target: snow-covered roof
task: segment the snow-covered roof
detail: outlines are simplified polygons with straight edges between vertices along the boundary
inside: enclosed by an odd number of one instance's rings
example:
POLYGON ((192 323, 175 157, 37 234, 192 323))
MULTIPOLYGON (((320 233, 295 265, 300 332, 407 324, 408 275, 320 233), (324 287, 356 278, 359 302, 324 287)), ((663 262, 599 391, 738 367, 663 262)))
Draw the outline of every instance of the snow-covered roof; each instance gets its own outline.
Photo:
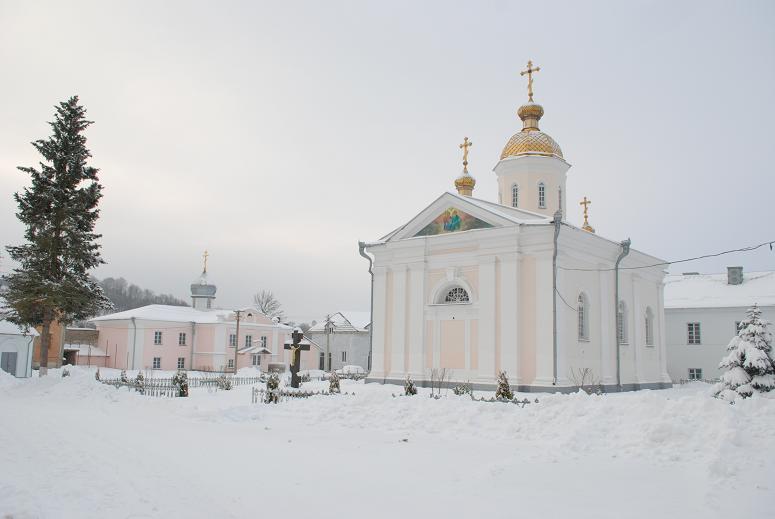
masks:
POLYGON ((744 273, 743 283, 738 285, 729 285, 726 273, 720 274, 692 274, 670 275, 666 276, 664 294, 665 308, 707 308, 740 307, 748 308, 756 304, 760 306, 775 306, 775 271, 744 273))
MULTIPOLYGON (((336 330, 341 332, 350 331, 367 331, 368 327, 371 322, 371 316, 370 312, 358 311, 341 311, 331 315, 331 320, 336 330)), ((308 333, 320 333, 324 332, 326 318, 324 317, 308 330, 308 333)))
POLYGON ((79 356, 86 357, 90 356, 93 357, 108 357, 108 354, 102 349, 93 345, 91 346, 87 344, 76 344, 68 343, 63 346, 64 351, 77 351, 79 356))
POLYGON ((25 333, 23 329, 17 325, 6 320, 0 320, 0 334, 7 335, 18 335, 39 336, 35 329, 31 328, 25 333))
MULTIPOLYGON (((225 309, 219 309, 201 310, 190 307, 183 306, 165 305, 153 304, 134 309, 124 311, 97 317, 91 320, 94 322, 118 320, 127 320, 132 318, 156 321, 205 324, 214 323, 233 320, 234 311, 225 309)), ((277 324, 279 328, 289 328, 287 325, 277 324)))

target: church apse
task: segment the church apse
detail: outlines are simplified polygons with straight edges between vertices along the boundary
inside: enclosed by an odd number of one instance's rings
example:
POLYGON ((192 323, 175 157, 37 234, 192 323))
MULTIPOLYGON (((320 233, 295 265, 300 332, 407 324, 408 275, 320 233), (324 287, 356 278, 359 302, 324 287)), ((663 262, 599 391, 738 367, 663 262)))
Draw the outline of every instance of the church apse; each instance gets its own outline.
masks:
POLYGON ((450 207, 440 215, 418 232, 414 236, 429 236, 476 229, 490 228, 494 226, 488 223, 454 207, 450 207))

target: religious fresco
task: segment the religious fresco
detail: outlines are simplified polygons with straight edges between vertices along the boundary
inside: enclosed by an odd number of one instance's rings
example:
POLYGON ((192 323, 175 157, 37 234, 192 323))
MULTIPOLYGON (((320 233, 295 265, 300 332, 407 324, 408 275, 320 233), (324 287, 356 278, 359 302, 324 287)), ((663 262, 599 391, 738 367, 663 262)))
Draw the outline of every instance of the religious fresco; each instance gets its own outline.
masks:
POLYGON ((414 236, 429 236, 469 230, 494 227, 486 222, 456 208, 450 207, 416 234, 414 236))

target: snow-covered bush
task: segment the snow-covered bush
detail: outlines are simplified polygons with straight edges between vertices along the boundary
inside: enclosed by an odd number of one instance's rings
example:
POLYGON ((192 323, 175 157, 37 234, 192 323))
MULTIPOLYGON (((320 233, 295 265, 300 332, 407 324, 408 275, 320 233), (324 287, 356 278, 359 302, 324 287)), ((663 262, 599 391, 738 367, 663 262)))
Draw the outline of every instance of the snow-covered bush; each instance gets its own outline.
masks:
POLYGON ((501 371, 498 376, 497 387, 495 397, 496 399, 507 400, 511 400, 515 397, 510 387, 508 379, 505 371, 501 371))
POLYGON ((123 383, 128 383, 128 379, 127 375, 126 370, 122 370, 120 374, 120 381, 123 383))
POLYGON ((231 377, 224 375, 220 375, 217 379, 217 384, 219 389, 224 390, 231 390, 233 386, 231 377))
POLYGON ((172 381, 173 385, 177 387, 179 397, 189 397, 189 387, 187 373, 182 371, 179 371, 173 376, 172 381))
POLYGON ((138 371, 138 373, 136 377, 135 378, 134 382, 136 386, 142 386, 144 382, 144 377, 142 373, 143 372, 138 371))
POLYGON ((761 310, 755 305, 747 311, 747 317, 741 322, 738 333, 730 342, 727 348, 728 353, 719 364, 719 368, 727 370, 721 375, 721 380, 714 388, 715 396, 733 402, 738 396, 744 398, 751 396, 755 392, 768 392, 775 387, 775 362, 772 355, 772 336, 767 327, 770 323, 761 319, 761 310))
POLYGON ((71 376, 68 368, 64 368, 62 372, 62 378, 71 376))
POLYGON ((405 395, 408 396, 417 395, 417 389, 414 383, 409 374, 407 374, 404 386, 405 395))
POLYGON ((329 381, 329 393, 340 393, 340 379, 338 374, 334 371, 330 374, 329 381))
POLYGON ((470 384, 471 383, 465 383, 463 384, 459 384, 453 387, 453 393, 458 396, 472 393, 472 388, 470 384))
POLYGON ((277 393, 279 386, 280 381, 277 372, 271 372, 268 377, 266 381, 266 390, 265 403, 275 403, 279 402, 279 396, 277 393))
POLYGON ((311 377, 309 373, 310 372, 304 372, 300 377, 301 382, 304 383, 309 382, 311 381, 311 377))

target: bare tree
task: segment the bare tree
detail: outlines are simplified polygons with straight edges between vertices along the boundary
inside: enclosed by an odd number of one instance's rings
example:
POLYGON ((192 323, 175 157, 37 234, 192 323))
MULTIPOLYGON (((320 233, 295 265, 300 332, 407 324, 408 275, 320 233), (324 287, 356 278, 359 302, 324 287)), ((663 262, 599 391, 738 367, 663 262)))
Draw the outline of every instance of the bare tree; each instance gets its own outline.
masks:
POLYGON ((281 303, 277 300, 271 291, 266 290, 262 290, 254 295, 254 303, 257 308, 268 317, 273 318, 277 317, 281 321, 285 321, 285 314, 281 307, 281 303))
POLYGON ((575 370, 571 367, 569 370, 569 379, 576 388, 584 391, 589 394, 602 394, 602 384, 600 379, 595 377, 594 373, 591 368, 579 368, 575 370))

